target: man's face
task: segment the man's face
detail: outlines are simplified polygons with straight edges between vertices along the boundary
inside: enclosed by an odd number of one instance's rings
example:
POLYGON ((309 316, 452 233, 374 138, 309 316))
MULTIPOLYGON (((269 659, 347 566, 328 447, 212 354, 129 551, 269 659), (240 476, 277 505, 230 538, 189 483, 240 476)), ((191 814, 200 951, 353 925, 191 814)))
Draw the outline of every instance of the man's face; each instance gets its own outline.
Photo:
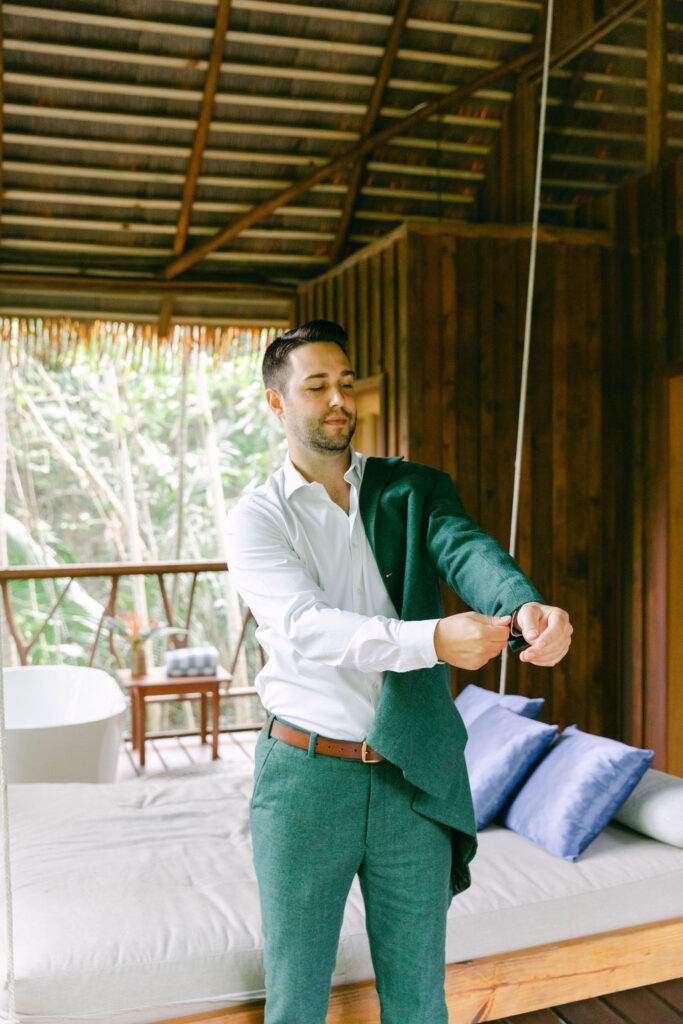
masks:
POLYGON ((353 387, 354 375, 346 355, 338 345, 325 341, 302 345, 290 352, 288 359, 288 376, 284 391, 278 393, 280 413, 288 439, 316 452, 336 452, 345 450, 349 446, 356 424, 356 407, 353 387))

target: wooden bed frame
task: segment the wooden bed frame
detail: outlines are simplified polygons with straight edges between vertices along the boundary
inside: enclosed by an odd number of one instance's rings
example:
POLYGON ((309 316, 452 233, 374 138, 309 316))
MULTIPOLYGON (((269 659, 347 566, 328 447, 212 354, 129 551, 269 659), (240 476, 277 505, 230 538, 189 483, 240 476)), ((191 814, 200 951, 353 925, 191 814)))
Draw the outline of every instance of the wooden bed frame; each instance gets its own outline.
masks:
MULTIPOLYGON (((682 917, 673 919, 448 965, 445 986, 450 1024, 476 1024, 533 1010, 681 977, 683 967, 683 921, 682 917)), ((333 988, 326 1024, 380 1024, 379 1004, 373 980, 333 988)), ((262 1024, 264 1004, 262 1000, 239 1006, 161 1021, 157 1024, 262 1024)))

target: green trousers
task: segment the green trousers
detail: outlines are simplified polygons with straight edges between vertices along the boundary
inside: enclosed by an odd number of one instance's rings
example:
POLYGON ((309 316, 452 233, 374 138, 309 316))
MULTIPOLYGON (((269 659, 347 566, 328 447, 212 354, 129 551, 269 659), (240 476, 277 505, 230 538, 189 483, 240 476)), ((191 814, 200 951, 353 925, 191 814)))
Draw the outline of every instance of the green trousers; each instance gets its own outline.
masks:
POLYGON ((383 1024, 446 1024, 448 1018, 444 994, 446 916, 450 900, 449 879, 452 852, 450 829, 411 810, 415 789, 395 766, 385 761, 374 764, 313 754, 313 738, 308 753, 269 736, 272 715, 256 745, 254 790, 250 808, 250 820, 265 942, 266 1005, 265 1024, 324 1024, 346 898, 354 877, 358 873, 365 906, 368 935, 383 1024))

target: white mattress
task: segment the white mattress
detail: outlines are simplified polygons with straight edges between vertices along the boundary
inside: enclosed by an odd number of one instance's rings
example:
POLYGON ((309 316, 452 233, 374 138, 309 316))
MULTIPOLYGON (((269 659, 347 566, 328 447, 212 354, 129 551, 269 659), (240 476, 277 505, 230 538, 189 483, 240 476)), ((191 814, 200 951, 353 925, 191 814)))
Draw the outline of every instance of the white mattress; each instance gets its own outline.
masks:
MULTIPOLYGON (((15 907, 15 955, 19 1020, 33 1024, 147 1024, 160 1019, 214 1009, 263 995, 262 945, 257 894, 247 822, 252 770, 227 766, 224 772, 188 779, 134 781, 112 785, 27 785, 10 787, 12 861, 15 907)), ((449 915, 447 958, 451 962, 671 917, 683 914, 683 850, 647 838, 616 824, 609 827, 574 864, 559 860, 503 827, 491 827, 480 834, 480 849, 473 864, 473 887, 454 900, 449 915)), ((333 985, 372 978, 361 895, 356 882, 349 896, 333 985)), ((0 1019, 6 1019, 6 994, 0 1000, 0 1019)))

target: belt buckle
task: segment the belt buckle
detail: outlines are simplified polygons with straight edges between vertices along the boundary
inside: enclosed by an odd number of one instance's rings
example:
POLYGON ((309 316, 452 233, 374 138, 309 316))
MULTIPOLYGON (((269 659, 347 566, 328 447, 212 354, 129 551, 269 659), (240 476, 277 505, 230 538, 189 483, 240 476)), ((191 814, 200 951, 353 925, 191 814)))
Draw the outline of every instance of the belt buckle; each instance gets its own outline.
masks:
POLYGON ((363 763, 373 764, 374 763, 379 763, 383 759, 382 757, 376 758, 372 758, 367 756, 368 746, 367 748, 367 743, 364 739, 361 746, 361 759, 363 763))

